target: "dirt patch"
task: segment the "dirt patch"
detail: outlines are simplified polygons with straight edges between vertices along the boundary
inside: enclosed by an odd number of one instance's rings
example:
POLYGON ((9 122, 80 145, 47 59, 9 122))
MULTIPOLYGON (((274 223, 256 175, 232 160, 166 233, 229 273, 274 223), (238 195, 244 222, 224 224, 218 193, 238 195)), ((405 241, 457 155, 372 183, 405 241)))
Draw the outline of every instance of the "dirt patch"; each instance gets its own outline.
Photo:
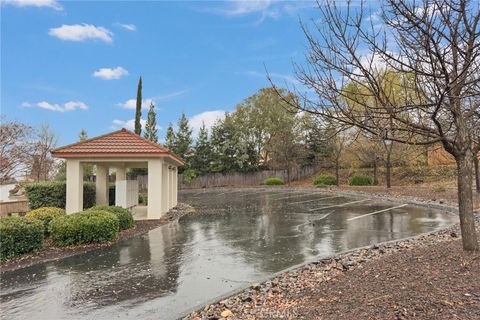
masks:
POLYGON ((107 247, 123 240, 131 238, 145 233, 169 222, 176 220, 186 214, 194 211, 193 207, 187 204, 179 203, 178 205, 160 218, 155 220, 145 220, 135 221, 134 227, 121 231, 117 240, 112 242, 97 244, 90 244, 77 246, 59 247, 53 245, 51 239, 45 239, 43 249, 32 254, 22 256, 0 263, 0 272, 5 272, 27 267, 35 264, 57 260, 84 253, 101 248, 107 247))
POLYGON ((211 305, 189 315, 185 319, 217 319, 227 315, 237 319, 445 319, 480 319, 480 253, 467 253, 462 251, 458 225, 432 234, 358 250, 332 258, 324 259, 295 270, 283 273, 269 281, 251 287, 236 295, 211 305))

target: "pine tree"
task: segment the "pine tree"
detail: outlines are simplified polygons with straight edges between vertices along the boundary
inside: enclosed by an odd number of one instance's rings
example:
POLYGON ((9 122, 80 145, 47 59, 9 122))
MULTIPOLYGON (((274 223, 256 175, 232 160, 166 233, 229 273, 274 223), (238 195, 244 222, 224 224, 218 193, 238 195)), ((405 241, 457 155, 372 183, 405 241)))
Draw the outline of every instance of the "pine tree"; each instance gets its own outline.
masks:
POLYGON ((191 148, 192 142, 192 130, 187 119, 185 114, 183 112, 178 122, 178 129, 175 135, 175 142, 174 151, 177 155, 186 160, 188 159, 191 148))
POLYGON ((135 121, 135 127, 134 132, 139 135, 141 135, 141 118, 142 98, 142 77, 140 77, 139 80, 137 90, 136 104, 135 121))
POLYGON ((170 122, 166 131, 165 140, 165 146, 171 150, 173 153, 175 149, 175 135, 173 127, 173 124, 170 122))
POLYGON ((210 167, 212 160, 212 151, 210 143, 208 137, 208 131, 204 123, 202 123, 202 127, 200 128, 198 137, 195 146, 194 150, 194 154, 191 161, 192 165, 192 168, 197 170, 200 174, 206 173, 210 171, 210 167))
MULTIPOLYGON (((94 165, 85 163, 83 166, 83 170, 84 178, 86 178, 86 180, 90 180, 94 173, 94 165)), ((82 128, 78 135, 79 139, 79 141, 84 141, 88 139, 88 134, 86 130, 82 128)), ((66 174, 66 166, 64 166, 65 170, 65 176, 66 174)), ((62 166, 59 170, 63 170, 62 166)))
POLYGON ((151 102, 150 106, 149 113, 148 111, 147 124, 146 122, 144 137, 156 143, 158 142, 158 140, 156 118, 155 106, 151 102))
POLYGON ((80 131, 78 136, 80 141, 83 141, 88 139, 88 134, 86 130, 85 129, 81 129, 81 131, 80 131))

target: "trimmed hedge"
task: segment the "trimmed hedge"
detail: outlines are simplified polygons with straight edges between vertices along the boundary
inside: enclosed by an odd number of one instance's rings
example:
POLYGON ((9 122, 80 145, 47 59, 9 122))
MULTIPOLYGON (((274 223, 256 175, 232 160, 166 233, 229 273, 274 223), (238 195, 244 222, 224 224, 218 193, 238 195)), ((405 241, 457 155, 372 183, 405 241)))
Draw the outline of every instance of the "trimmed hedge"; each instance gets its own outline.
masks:
MULTIPOLYGON (((48 182, 44 182, 32 183, 25 186, 26 195, 29 201, 29 205, 32 210, 43 207, 50 207, 65 208, 66 200, 66 182, 59 182, 52 181, 48 182)), ((96 192, 95 189, 95 184, 90 182, 85 182, 83 189, 83 205, 85 209, 92 207, 95 203, 96 192)))
POLYGON ((58 216, 61 216, 66 214, 64 209, 52 207, 43 207, 31 211, 26 214, 27 219, 28 218, 32 218, 40 220, 44 223, 44 232, 45 236, 49 236, 49 224, 52 219, 58 216))
POLYGON ((116 215, 110 212, 89 210, 55 218, 50 222, 50 231, 54 244, 61 246, 65 246, 78 244, 97 243, 112 241, 118 237, 119 229, 119 221, 116 215))
POLYGON ((335 176, 327 175, 320 175, 315 178, 313 182, 314 185, 335 185, 337 184, 337 180, 335 176))
POLYGON ((35 219, 28 219, 24 217, 7 217, 0 219, 0 260, 4 260, 41 249, 43 245, 44 231, 44 225, 42 221, 35 219))
POLYGON ((373 185, 373 178, 368 176, 352 176, 349 181, 349 185, 354 186, 364 186, 373 185))
POLYGON ((134 223, 133 217, 129 210, 126 209, 118 206, 113 206, 100 205, 90 208, 88 211, 92 210, 97 211, 105 211, 110 212, 116 215, 119 221, 119 226, 120 230, 124 230, 133 227, 134 223))
POLYGON ((264 180, 264 184, 267 185, 283 185, 284 183, 283 179, 279 178, 268 178, 264 180))

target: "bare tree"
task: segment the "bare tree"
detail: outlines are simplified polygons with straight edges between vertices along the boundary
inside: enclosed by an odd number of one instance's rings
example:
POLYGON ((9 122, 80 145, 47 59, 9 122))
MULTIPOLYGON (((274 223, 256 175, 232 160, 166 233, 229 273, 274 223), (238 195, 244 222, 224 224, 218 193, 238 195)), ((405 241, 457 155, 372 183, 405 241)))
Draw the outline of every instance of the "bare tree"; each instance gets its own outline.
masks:
POLYGON ((5 118, 1 118, 0 133, 0 182, 5 182, 11 180, 13 180, 23 174, 27 167, 28 159, 31 150, 31 146, 28 142, 29 138, 32 133, 32 128, 22 123, 15 121, 5 122, 5 118))
POLYGON ((51 175, 56 167, 55 162, 50 153, 52 149, 56 146, 57 140, 56 136, 50 129, 48 125, 42 125, 36 134, 35 140, 32 144, 33 146, 32 151, 30 155, 30 177, 36 181, 44 181, 50 179, 51 175))
POLYGON ((309 47, 306 64, 295 64, 297 77, 301 84, 316 92, 313 98, 311 93, 303 94, 297 89, 297 94, 303 97, 303 102, 296 105, 299 109, 357 127, 373 135, 381 135, 384 140, 416 145, 426 145, 438 142, 455 158, 457 164, 459 213, 462 233, 463 249, 470 251, 479 250, 473 212, 472 189, 473 157, 480 149, 479 136, 474 134, 480 126, 480 106, 478 102, 480 93, 480 4, 474 1, 462 0, 385 0, 378 16, 382 24, 374 24, 371 13, 362 3, 358 8, 350 5, 339 7, 333 2, 318 3, 320 17, 311 29, 302 23, 302 29, 307 39, 309 47), (400 76, 390 78, 390 70, 400 76), (354 100, 355 108, 347 102, 354 100), (387 130, 378 130, 387 124, 387 130))

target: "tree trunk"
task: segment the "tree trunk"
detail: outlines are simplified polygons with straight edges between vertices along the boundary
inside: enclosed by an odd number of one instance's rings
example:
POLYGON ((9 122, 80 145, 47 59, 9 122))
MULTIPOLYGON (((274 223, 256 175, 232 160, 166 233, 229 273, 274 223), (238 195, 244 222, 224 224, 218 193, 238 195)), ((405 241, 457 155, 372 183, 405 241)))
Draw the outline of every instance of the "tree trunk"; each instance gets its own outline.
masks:
POLYGON ((474 155, 473 161, 474 161, 475 174, 476 188, 477 193, 480 193, 480 177, 479 166, 479 162, 478 155, 474 155))
POLYGON ((335 168, 336 182, 337 188, 340 184, 339 177, 339 163, 338 158, 335 164, 335 168))
POLYGON ((477 235, 475 229, 475 224, 473 212, 472 186, 473 160, 471 154, 456 156, 457 167, 458 191, 458 198, 460 222, 462 236, 463 248, 466 251, 478 251, 479 247, 477 239, 477 235))
POLYGON ((386 180, 387 188, 391 188, 391 167, 392 167, 390 154, 387 155, 386 166, 386 180))
POLYGON ((377 167, 377 161, 375 158, 373 165, 374 166, 373 169, 374 173, 373 171, 374 177, 374 185, 378 185, 378 177, 377 170, 378 172, 377 167))

